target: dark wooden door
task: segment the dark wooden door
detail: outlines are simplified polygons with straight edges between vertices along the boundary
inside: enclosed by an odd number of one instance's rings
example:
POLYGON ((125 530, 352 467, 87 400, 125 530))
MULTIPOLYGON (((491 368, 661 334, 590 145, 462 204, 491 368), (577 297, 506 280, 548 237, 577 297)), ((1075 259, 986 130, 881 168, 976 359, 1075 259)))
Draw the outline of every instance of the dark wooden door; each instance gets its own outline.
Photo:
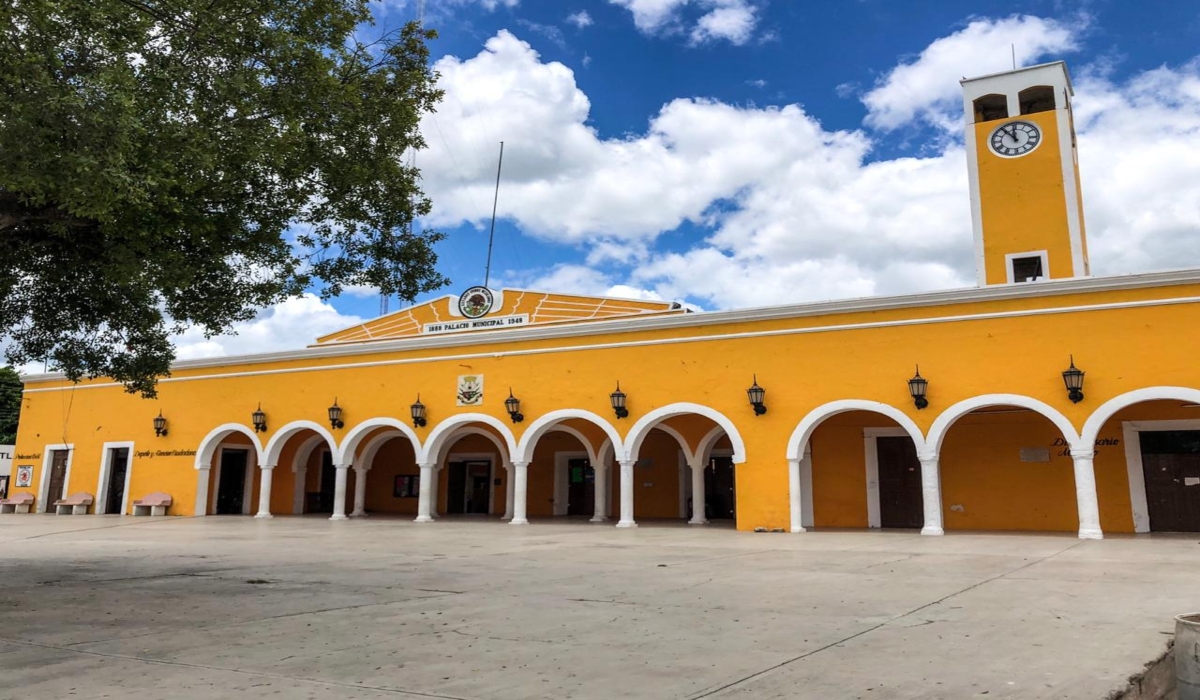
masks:
POLYGON ((1200 532, 1200 431, 1155 431, 1139 433, 1140 438, 1151 531, 1178 532, 1200 532))
POLYGON ((461 514, 465 512, 466 500, 464 493, 467 481, 467 466, 465 462, 453 462, 448 465, 448 472, 446 492, 446 514, 461 514))
POLYGON ((66 483, 66 474, 69 451, 65 450, 52 450, 49 482, 46 500, 46 513, 56 513, 54 502, 65 497, 64 490, 66 483))
POLYGON ((129 459, 129 448, 115 448, 110 450, 109 461, 109 475, 105 508, 103 512, 111 514, 122 514, 124 510, 124 491, 129 459))
POLYGON ((224 449, 222 453, 220 467, 220 474, 217 492, 216 514, 242 514, 246 474, 248 463, 248 451, 224 449))
POLYGON ((724 456, 712 458, 705 472, 705 488, 706 506, 705 511, 707 519, 736 519, 735 469, 731 457, 724 456))
POLYGON ((569 459, 567 465, 568 487, 568 515, 594 515, 595 479, 595 472, 588 459, 584 458, 569 459))
POLYGON ((487 461, 466 462, 466 486, 467 490, 465 512, 473 514, 487 514, 489 509, 489 495, 491 480, 491 464, 487 461))
POLYGON ((336 487, 336 470, 332 462, 331 452, 323 450, 320 470, 319 483, 315 506, 310 512, 323 513, 332 513, 334 504, 336 487))
POLYGON ((877 446, 880 513, 880 525, 885 528, 922 528, 924 520, 920 464, 912 438, 907 437, 877 437, 876 442, 877 446))

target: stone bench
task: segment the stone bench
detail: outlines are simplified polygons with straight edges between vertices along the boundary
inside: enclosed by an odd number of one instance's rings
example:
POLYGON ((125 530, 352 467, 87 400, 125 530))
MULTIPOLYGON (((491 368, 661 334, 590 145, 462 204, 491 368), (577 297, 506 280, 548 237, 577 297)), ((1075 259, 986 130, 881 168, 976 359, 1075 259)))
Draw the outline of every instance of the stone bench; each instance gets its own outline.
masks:
POLYGON ((64 499, 57 500, 54 504, 56 510, 56 514, 88 514, 88 508, 94 503, 94 496, 89 493, 82 492, 73 494, 64 499))
POLYGON ((6 499, 0 499, 0 513, 30 513, 36 499, 33 494, 27 492, 23 492, 6 499))
POLYGON ((172 503, 172 497, 165 493, 159 492, 155 492, 133 502, 133 515, 165 516, 167 509, 172 503))

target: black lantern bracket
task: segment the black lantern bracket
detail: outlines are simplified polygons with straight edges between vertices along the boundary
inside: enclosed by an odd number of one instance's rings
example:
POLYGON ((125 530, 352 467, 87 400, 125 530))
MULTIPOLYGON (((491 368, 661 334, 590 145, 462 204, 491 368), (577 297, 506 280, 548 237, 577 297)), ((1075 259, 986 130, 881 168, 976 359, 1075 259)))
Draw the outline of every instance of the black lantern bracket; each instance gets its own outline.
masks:
POLYGON ((266 414, 261 410, 261 403, 259 403, 258 408, 252 413, 252 422, 255 432, 264 432, 268 430, 266 414))
POLYGON ((747 396, 750 403, 756 416, 761 416, 767 413, 767 408, 764 403, 765 395, 765 389, 757 384, 757 380, 756 375, 753 375, 752 386, 746 390, 747 396))
POLYGON ((344 427, 344 423, 342 419, 343 409, 338 405, 336 397, 333 405, 328 408, 328 416, 331 427, 335 429, 341 429, 344 427))
POLYGON ((926 398, 928 386, 928 380, 920 375, 919 368, 919 364, 916 368, 916 373, 914 377, 908 381, 909 392, 914 402, 915 407, 919 410, 927 408, 929 404, 926 398))
POLYGON ((426 409, 425 405, 421 403, 419 393, 416 402, 410 406, 410 412, 414 427, 423 427, 427 426, 426 409))
POLYGON ((163 415, 161 409, 159 415, 153 419, 153 424, 156 436, 159 437, 164 437, 168 435, 167 420, 163 415))
POLYGON ((510 386, 510 395, 505 401, 505 408, 514 424, 523 422, 524 416, 520 411, 520 400, 514 396, 510 386))
POLYGON ((1074 364, 1073 359, 1073 355, 1070 355, 1070 367, 1062 372, 1062 377, 1066 388, 1068 392, 1068 398, 1073 403, 1080 403, 1084 398, 1084 394, 1082 390, 1085 376, 1085 372, 1077 368, 1074 364))
POLYGON ((621 391, 620 386, 618 381, 614 392, 610 394, 610 400, 611 406, 617 418, 622 419, 627 418, 629 414, 626 407, 627 395, 621 391))

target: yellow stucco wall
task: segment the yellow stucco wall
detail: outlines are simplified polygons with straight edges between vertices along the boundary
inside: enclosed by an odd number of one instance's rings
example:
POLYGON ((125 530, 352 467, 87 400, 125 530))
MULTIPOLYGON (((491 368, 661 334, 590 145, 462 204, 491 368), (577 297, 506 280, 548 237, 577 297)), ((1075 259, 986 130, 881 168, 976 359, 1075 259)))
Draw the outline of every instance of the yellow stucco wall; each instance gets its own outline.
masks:
MULTIPOLYGON (((407 422, 408 405, 419 392, 429 411, 430 424, 415 431, 423 441, 443 421, 470 410, 495 417, 518 439, 538 417, 556 409, 584 409, 598 414, 625 437, 635 422, 651 411, 678 402, 698 403, 728 418, 746 445, 746 463, 737 467, 738 528, 788 527, 789 514, 786 454, 790 435, 804 415, 826 402, 865 398, 903 410, 925 433, 938 415, 957 401, 989 393, 1017 393, 1046 402, 1078 427, 1107 398, 1152 385, 1200 387, 1200 369, 1193 350, 1200 342, 1200 283, 1141 288, 910 306, 864 312, 842 311, 756 321, 729 319, 710 325, 610 332, 601 324, 594 335, 504 342, 501 332, 475 335, 473 345, 257 362, 238 358, 212 367, 181 367, 161 385, 158 400, 143 400, 101 380, 72 387, 60 381, 29 382, 23 404, 16 463, 35 465, 32 489, 38 491, 48 444, 74 445, 69 491, 95 491, 105 441, 134 441, 130 498, 164 490, 176 497, 172 513, 191 514, 196 493, 195 451, 208 432, 225 423, 250 424, 250 414, 261 401, 271 429, 259 437, 265 442, 292 421, 305 420, 328 426, 324 411, 337 396, 347 427, 332 432, 339 442, 359 423, 385 415, 407 422), (1087 373, 1086 400, 1077 406, 1067 402, 1060 375, 1071 353, 1087 373), (456 376, 467 373, 485 376, 485 404, 479 407, 455 408, 456 376), (905 385, 917 363, 930 382, 928 410, 914 410, 905 385), (745 400, 752 373, 767 391, 768 414, 757 418, 745 400), (629 419, 614 419, 607 398, 618 380, 629 397, 629 419), (526 422, 512 426, 502 406, 510 386, 521 399, 526 422), (170 422, 168 437, 154 438, 151 420, 161 409, 170 422)), ((639 494, 636 511, 648 517, 677 517, 678 471, 645 479, 676 499, 639 494)), ((817 503, 818 522, 860 527, 865 521, 852 484, 845 483, 843 505, 817 503)), ((1102 458, 1097 468, 1106 526, 1124 527, 1112 494, 1121 490, 1102 458)), ((282 460, 275 476, 271 509, 290 513, 290 468, 282 460)), ((991 510, 974 506, 962 516, 947 511, 948 526, 988 527, 991 520, 975 516, 991 510)), ((954 503, 960 479, 969 484, 974 476, 947 462, 946 505, 954 503)), ((1075 504, 1069 497, 1037 526, 1067 527, 1075 504)), ((669 423, 694 438, 713 423, 672 419, 669 423)), ((818 429, 813 449, 835 441, 832 427, 818 429)), ((816 491, 836 489, 826 473, 816 471, 816 491)), ((530 514, 534 508, 542 479, 531 477, 530 514)), ((952 455, 964 433, 953 430, 945 447, 952 455)), ((847 474, 856 471, 855 456, 847 454, 847 474)), ((615 481, 609 495, 615 511, 618 491, 615 481)), ((588 438, 597 442, 603 433, 592 427, 588 438)), ((379 477, 379 486, 391 494, 391 483, 379 477)), ((1061 479, 1047 485, 1063 490, 1061 479)), ((861 436, 851 442, 861 452, 861 436)))

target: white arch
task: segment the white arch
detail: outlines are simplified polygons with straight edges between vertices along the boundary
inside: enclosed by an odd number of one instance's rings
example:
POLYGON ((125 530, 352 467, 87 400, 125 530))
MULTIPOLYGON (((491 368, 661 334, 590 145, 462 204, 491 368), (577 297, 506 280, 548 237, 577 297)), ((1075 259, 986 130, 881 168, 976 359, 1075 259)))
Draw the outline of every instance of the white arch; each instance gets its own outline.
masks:
POLYGON ((348 432, 335 454, 335 464, 348 464, 353 462, 356 453, 366 434, 376 428, 385 427, 400 431, 410 442, 414 448, 414 453, 419 456, 421 452, 421 441, 414 431, 409 425, 391 417, 378 417, 369 419, 358 424, 348 432))
MULTIPOLYGON (((265 455, 264 460, 261 464, 273 466, 277 465, 286 441, 301 430, 311 430, 324 438, 334 456, 338 456, 337 441, 328 430, 321 425, 312 421, 304 420, 299 420, 287 424, 277 430, 268 442, 264 451, 265 455)), ((336 465, 344 462, 335 462, 336 465)))
POLYGON ((867 411, 883 415, 898 423, 912 438, 919 454, 925 450, 926 440, 921 430, 909 416, 900 410, 890 405, 875 401, 855 399, 845 399, 830 402, 817 407, 808 413, 797 425, 787 443, 786 459, 791 460, 801 460, 804 455, 804 449, 816 428, 827 419, 841 413, 852 411, 867 411))
MULTIPOLYGON (((462 427, 455 431, 446 439, 446 446, 451 446, 460 439, 468 435, 477 435, 483 437, 492 443, 496 448, 500 455, 501 459, 507 462, 511 462, 510 455, 508 448, 503 441, 494 434, 477 426, 462 427)), ((439 460, 445 457, 445 455, 438 455, 439 460)), ((502 464, 497 466, 506 466, 502 464)))
POLYGON ((694 456, 700 461, 707 463, 714 445, 715 445, 725 433, 719 426, 714 426, 700 441, 698 445, 694 456))
POLYGON ((733 461, 737 465, 746 461, 744 442, 732 421, 723 414, 709 407, 689 402, 680 402, 661 407, 650 412, 644 416, 630 429, 625 442, 626 459, 636 459, 642 443, 650 430, 656 427, 663 427, 656 424, 674 416, 692 414, 701 415, 717 423, 729 437, 734 452, 733 461))
POLYGON ((660 430, 673 438, 678 444, 680 449, 683 453, 685 461, 690 465, 694 460, 694 454, 686 438, 679 431, 668 425, 661 423, 651 428, 660 430))
POLYGON ((464 413, 452 416, 439 423, 431 432, 418 456, 418 463, 423 464, 440 461, 440 453, 445 444, 459 429, 472 423, 482 423, 496 429, 503 438, 506 447, 505 454, 510 455, 518 454, 514 437, 508 427, 498 419, 490 415, 478 413, 464 413))
MULTIPOLYGON (((356 464, 360 466, 365 467, 372 464, 379 450, 390 440, 403 438, 404 436, 391 431, 380 433, 366 439, 362 449, 360 458, 356 460, 356 464)), ((417 449, 414 445, 414 460, 417 449)))
POLYGON ((607 466, 608 462, 606 460, 607 457, 611 452, 613 461, 616 461, 616 451, 615 446, 612 440, 607 438, 597 450, 597 456, 601 464, 607 466))
POLYGON ((1103 426, 1111 417, 1124 408, 1142 402, 1158 400, 1177 400, 1200 404, 1200 389, 1172 386, 1156 386, 1126 392, 1107 401, 1096 409, 1088 418, 1081 432, 1081 442, 1083 446, 1094 445, 1103 426))
MULTIPOLYGON (((531 461, 536 443, 545 433, 553 429, 562 429, 567 426, 558 425, 567 419, 580 419, 593 424, 602 429, 615 446, 622 444, 619 432, 607 421, 593 412, 581 409, 559 409, 543 415, 531 423, 522 436, 517 448, 514 452, 514 461, 531 461)), ((572 431, 588 448, 589 453, 596 454, 590 443, 577 431, 572 431)))
MULTIPOLYGON (((571 435, 581 442, 588 456, 589 463, 593 465, 597 463, 599 454, 582 432, 572 427, 560 424, 551 427, 547 432, 562 432, 571 435)), ((529 453, 529 459, 531 460, 534 453, 532 448, 529 453)), ((536 449, 536 444, 531 447, 536 449)))
POLYGON ((261 442, 251 428, 237 423, 226 423, 213 429, 201 440, 196 459, 196 469, 207 469, 211 464, 217 447, 229 434, 240 433, 249 438, 256 452, 257 464, 263 464, 264 451, 261 442))
POLYGON ((928 448, 935 453, 939 452, 946 434, 952 425, 961 417, 975 410, 993 406, 1016 406, 1033 410, 1048 419, 1058 428, 1069 445, 1074 448, 1080 444, 1079 436, 1071 422, 1060 412, 1042 401, 1021 395, 1009 394, 988 394, 967 399, 954 404, 941 413, 931 426, 926 442, 928 448))

